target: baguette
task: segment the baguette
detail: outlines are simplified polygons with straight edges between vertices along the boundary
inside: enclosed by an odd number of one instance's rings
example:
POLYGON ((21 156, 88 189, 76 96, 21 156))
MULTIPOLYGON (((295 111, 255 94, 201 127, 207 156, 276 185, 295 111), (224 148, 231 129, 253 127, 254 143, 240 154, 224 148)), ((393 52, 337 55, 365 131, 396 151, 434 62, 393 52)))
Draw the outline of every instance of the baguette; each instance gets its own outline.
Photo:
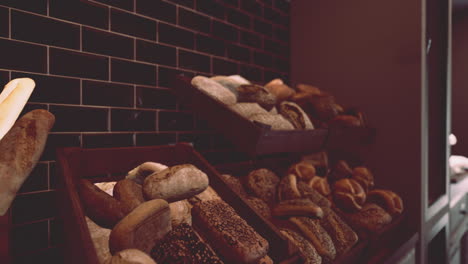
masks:
POLYGON ((35 83, 32 79, 28 78, 20 78, 10 81, 4 88, 4 89, 0 95, 0 141, 12 127, 23 109, 34 89, 35 83))
MULTIPOLYGON (((55 121, 55 117, 49 112, 45 110, 39 109, 27 113, 18 120, 13 127, 0 142, 0 149, 2 153, 0 157, 0 216, 5 214, 21 186, 33 169, 38 161, 44 149, 47 140, 48 134, 55 121)), ((3 116, 2 110, 0 110, 3 116)))

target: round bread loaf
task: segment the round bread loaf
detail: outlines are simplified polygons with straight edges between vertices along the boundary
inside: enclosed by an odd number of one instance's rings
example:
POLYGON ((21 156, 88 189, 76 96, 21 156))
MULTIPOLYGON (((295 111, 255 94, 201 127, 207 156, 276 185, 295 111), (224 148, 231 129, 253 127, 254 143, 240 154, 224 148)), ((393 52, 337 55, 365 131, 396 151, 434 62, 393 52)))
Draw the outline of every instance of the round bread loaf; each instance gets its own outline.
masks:
POLYGON ((183 223, 190 225, 192 224, 191 207, 190 203, 186 200, 182 200, 180 201, 174 202, 169 204, 170 209, 171 213, 171 223, 173 228, 183 223))
POLYGON ((151 162, 145 162, 127 173, 126 179, 130 179, 141 185, 142 185, 146 177, 152 174, 163 170, 169 167, 166 167, 168 166, 159 163, 151 162))
POLYGON ((109 241, 109 247, 112 254, 113 254, 126 249, 135 248, 141 250, 146 253, 149 253, 151 249, 157 241, 163 238, 171 229, 171 218, 169 205, 165 200, 159 199, 155 199, 141 204, 121 220, 112 230, 109 241))
POLYGON ((251 121, 255 121, 263 124, 271 126, 272 131, 273 130, 294 130, 294 126, 286 119, 281 115, 277 114, 278 115, 270 114, 257 114, 255 115, 254 115, 249 118, 251 121))
POLYGON ((261 199, 268 204, 273 204, 276 200, 276 192, 277 186, 280 181, 279 177, 273 172, 265 168, 261 168, 250 172, 247 176, 242 179, 245 187, 248 192, 261 199))
POLYGON ((208 187, 209 181, 208 176, 203 172, 191 164, 184 164, 171 167, 151 175, 146 178, 143 185, 143 192, 144 196, 147 200, 154 199, 163 199, 169 202, 173 202, 189 198, 204 191, 208 187))
POLYGON ((208 95, 221 102, 227 105, 234 105, 237 101, 236 95, 226 88, 217 82, 209 78, 202 76, 197 76, 192 79, 191 84, 198 89, 203 91, 208 95))
POLYGON ((127 249, 122 251, 118 252, 113 256, 104 264, 156 264, 156 263, 150 256, 143 252, 137 249, 127 249))

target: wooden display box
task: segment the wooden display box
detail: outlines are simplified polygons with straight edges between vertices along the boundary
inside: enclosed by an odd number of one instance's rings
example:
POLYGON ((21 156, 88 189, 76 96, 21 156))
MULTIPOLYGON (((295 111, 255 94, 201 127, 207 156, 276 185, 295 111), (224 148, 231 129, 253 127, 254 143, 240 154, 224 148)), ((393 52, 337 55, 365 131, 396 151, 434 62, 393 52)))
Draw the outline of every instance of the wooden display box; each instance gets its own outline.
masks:
POLYGON ((269 254, 276 264, 293 254, 298 250, 281 236, 273 225, 263 219, 240 197, 228 187, 214 168, 197 152, 188 144, 181 143, 174 146, 163 146, 116 148, 87 149, 77 148, 63 148, 57 149, 58 174, 61 182, 59 203, 60 211, 63 221, 65 241, 64 248, 65 263, 77 263, 98 264, 98 260, 85 219, 84 210, 77 191, 77 179, 86 178, 93 182, 112 181, 122 179, 128 171, 142 163, 148 161, 158 162, 170 166, 187 163, 193 164, 208 175, 211 187, 216 190, 223 200, 229 204, 261 235, 268 240, 270 245, 269 254))
MULTIPOLYGON (((407 218, 405 214, 393 219, 391 223, 375 234, 362 237, 354 247, 344 254, 336 258, 333 262, 334 264, 343 263, 380 263, 396 251, 398 246, 409 240, 415 234, 408 228, 407 218)), ((285 175, 289 167, 294 163, 300 161, 300 155, 289 155, 286 157, 262 158, 247 162, 219 164, 215 166, 220 174, 229 174, 235 176, 242 176, 246 175, 253 170, 262 168, 266 168, 274 172, 281 177, 285 175)), ((288 221, 276 218, 268 219, 262 218, 267 222, 271 223, 274 229, 279 230, 280 227, 290 228, 301 233, 297 228, 288 221)))
POLYGON ((181 102, 191 107, 191 109, 231 141, 236 148, 253 156, 278 153, 311 153, 330 148, 335 149, 355 150, 361 147, 372 143, 376 134, 375 129, 365 127, 327 130, 319 128, 310 130, 271 130, 269 126, 258 123, 252 122, 231 109, 221 102, 209 96, 202 91, 192 86, 190 77, 180 75, 172 81, 172 86, 181 102))

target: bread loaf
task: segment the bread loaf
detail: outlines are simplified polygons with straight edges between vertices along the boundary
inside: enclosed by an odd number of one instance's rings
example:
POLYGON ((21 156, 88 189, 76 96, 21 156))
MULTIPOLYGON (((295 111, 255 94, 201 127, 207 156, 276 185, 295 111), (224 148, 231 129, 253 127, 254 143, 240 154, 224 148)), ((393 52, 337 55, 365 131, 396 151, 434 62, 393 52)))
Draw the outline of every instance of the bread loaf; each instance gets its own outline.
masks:
POLYGON ((392 217, 386 211, 376 204, 370 203, 366 203, 361 210, 356 212, 351 213, 341 212, 344 217, 354 230, 359 231, 366 233, 377 233, 392 221, 392 217))
POLYGON ((119 200, 123 211, 125 215, 129 213, 138 206, 146 200, 143 197, 142 186, 129 179, 124 179, 119 181, 118 181, 114 188, 113 194, 116 199, 119 200))
POLYGON ((249 120, 270 126, 272 130, 294 130, 294 126, 286 119, 281 115, 277 114, 256 114, 249 117, 249 120))
POLYGON ((223 86, 228 89, 234 94, 237 96, 237 92, 236 88, 241 85, 249 84, 251 83, 240 76, 238 74, 236 78, 236 76, 214 76, 210 78, 223 86))
POLYGON ((304 235, 312 244, 322 258, 327 260, 331 260, 335 259, 336 255, 336 250, 332 240, 330 236, 326 231, 320 224, 320 220, 307 217, 291 217, 290 221, 298 227, 304 235))
POLYGON ((268 204, 273 204, 276 200, 276 192, 277 186, 280 180, 278 176, 274 172, 264 168, 251 171, 247 176, 242 179, 245 187, 248 192, 261 199, 268 204))
POLYGON ((142 185, 146 177, 154 173, 159 172, 169 167, 166 167, 168 166, 159 163, 151 162, 145 162, 133 169, 133 170, 129 171, 126 177, 128 179, 130 179, 141 185, 142 185))
POLYGON ((226 88, 217 82, 206 77, 202 76, 197 76, 192 79, 191 84, 198 89, 217 100, 227 105, 234 105, 237 101, 236 95, 226 88))
POLYGON ((310 200, 316 204, 321 207, 331 207, 331 202, 325 197, 308 185, 304 182, 298 182, 297 184, 297 188, 301 196, 301 197, 310 199, 310 200))
POLYGON ((282 102, 279 106, 279 113, 289 121, 295 127, 293 128, 301 130, 308 129, 314 129, 314 127, 311 121, 307 115, 300 106, 292 102, 282 102))
POLYGON ((113 228, 125 215, 122 209, 122 207, 119 201, 105 192, 101 190, 89 181, 85 179, 79 179, 78 189, 79 195, 83 205, 86 214, 89 218, 102 227, 109 228, 113 228))
POLYGON ((171 223, 173 228, 183 223, 190 225, 192 224, 191 207, 190 203, 186 200, 183 200, 175 202, 169 204, 171 215, 171 223))
POLYGON ((112 230, 110 235, 109 246, 111 253, 114 254, 125 249, 136 248, 148 254, 157 241, 161 240, 171 229, 171 219, 169 206, 167 202, 161 199, 155 199, 141 204, 121 220, 112 230))
POLYGON ((328 197, 331 193, 330 187, 328 182, 326 178, 318 176, 316 176, 314 177, 308 181, 308 185, 318 192, 322 195, 326 197, 328 197))
POLYGON ((204 234, 216 251, 225 259, 235 263, 256 263, 267 254, 269 245, 267 241, 262 237, 238 215, 230 205, 221 200, 212 200, 198 203, 194 205, 193 212, 194 221, 204 232, 204 234))
POLYGON ((368 201, 371 202, 375 203, 385 209, 390 215, 394 216, 402 213, 404 208, 402 198, 394 192, 387 190, 375 189, 377 190, 373 190, 368 193, 368 201))
POLYGON ((92 221, 89 217, 85 217, 88 229, 99 261, 99 263, 106 263, 112 256, 109 249, 109 238, 111 231, 111 229, 101 227, 92 221))
MULTIPOLYGON (((55 117, 46 110, 38 109, 27 113, 19 119, 4 137, 0 141, 0 149, 2 153, 0 157, 0 216, 5 214, 10 206, 18 191, 33 169, 36 165, 44 149, 47 140, 48 134, 55 121, 55 117)), ((16 93, 15 89, 4 102, 16 93)), ((6 114, 6 110, 0 112, 0 116, 6 114)))
POLYGON ((300 253, 303 259, 303 264, 320 264, 322 263, 322 259, 320 255, 319 255, 317 251, 311 243, 299 234, 292 230, 288 229, 281 229, 280 231, 282 235, 283 235, 293 244, 298 247, 300 253))
POLYGON ((291 166, 288 171, 289 174, 293 174, 297 176, 298 178, 302 180, 306 180, 306 181, 311 179, 316 175, 316 171, 315 167, 311 164, 307 162, 301 161, 303 162, 296 163, 291 166))
POLYGON ((237 87, 238 97, 238 102, 253 102, 258 103, 262 107, 268 111, 272 109, 276 105, 277 101, 275 96, 268 90, 264 87, 257 85, 252 84, 248 85, 242 85, 237 87))
POLYGON ((249 118, 254 115, 259 114, 268 114, 268 112, 257 103, 247 102, 243 102, 245 103, 237 103, 233 105, 229 106, 229 107, 240 115, 248 119, 249 118))
POLYGON ((187 200, 192 204, 192 205, 200 202, 205 201, 221 199, 221 198, 215 190, 209 186, 204 190, 204 191, 198 194, 197 194, 187 200))
POLYGON ((248 195, 247 194, 244 188, 241 183, 239 178, 228 174, 222 174, 221 176, 229 187, 233 190, 239 195, 244 197, 248 195))
POLYGON ((173 202, 189 198, 204 191, 208 187, 209 181, 208 176, 203 172, 191 164, 184 164, 171 167, 151 175, 146 178, 143 185, 143 192, 144 196, 147 200, 154 199, 163 199, 169 202, 173 202))
POLYGON ((278 186, 278 200, 281 201, 301 198, 302 196, 297 186, 297 178, 296 176, 292 174, 288 174, 288 175, 282 178, 278 186))
POLYGON ((364 190, 360 184, 352 179, 342 179, 335 182, 334 185, 334 200, 337 205, 342 209, 349 212, 356 211, 361 209, 366 200, 366 194, 364 190))
POLYGON ((352 179, 356 181, 367 191, 374 187, 374 177, 373 175, 368 168, 364 167, 357 167, 353 169, 352 175, 352 179))
POLYGON ((35 87, 35 83, 32 79, 28 78, 19 78, 10 81, 4 88, 0 96, 0 141, 13 126, 28 100, 33 91, 35 87))
POLYGON ((128 249, 118 252, 104 264, 156 264, 156 263, 150 256, 143 252, 137 249, 128 249))
POLYGON ((256 197, 248 196, 250 197, 246 197, 246 201, 262 216, 267 219, 270 219, 271 217, 271 212, 269 207, 267 203, 264 201, 256 197))
POLYGON ((158 263, 169 264, 175 263, 194 264, 221 264, 223 263, 213 251, 209 247, 206 243, 202 242, 190 225, 182 224, 175 228, 164 237, 165 238, 155 244, 151 251, 151 255, 158 263))
POLYGON ((358 239, 358 235, 353 231, 349 225, 344 222, 331 208, 324 207, 324 217, 320 221, 321 226, 325 229, 332 239, 336 249, 337 255, 341 255, 349 250, 357 243, 358 239))
POLYGON ((323 209, 318 206, 314 203, 308 199, 296 199, 290 200, 283 201, 278 204, 273 208, 272 213, 275 216, 279 217, 300 216, 304 216, 320 218, 323 217, 323 209))

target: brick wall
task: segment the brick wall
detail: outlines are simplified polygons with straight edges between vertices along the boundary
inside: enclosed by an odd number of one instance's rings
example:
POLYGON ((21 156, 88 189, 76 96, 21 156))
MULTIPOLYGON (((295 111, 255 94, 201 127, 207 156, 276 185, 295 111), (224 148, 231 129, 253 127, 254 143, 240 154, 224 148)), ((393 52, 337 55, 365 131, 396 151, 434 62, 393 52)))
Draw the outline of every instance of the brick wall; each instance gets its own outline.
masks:
POLYGON ((61 245, 59 221, 56 217, 56 201, 55 148, 61 146, 79 146, 88 148, 155 145, 190 141, 211 160, 235 159, 239 156, 231 150, 232 146, 206 124, 194 116, 189 109, 179 105, 168 84, 175 74, 184 73, 188 75, 239 74, 258 83, 262 83, 276 77, 288 78, 289 66, 289 6, 287 0, 101 0, 97 1, 59 0, 0 0, 0 81, 2 85, 12 78, 28 76, 36 80, 36 87, 25 110, 40 108, 47 109, 56 116, 56 122, 41 160, 21 190, 12 207, 12 229, 11 246, 14 263, 60 263, 61 245), (220 151, 228 155, 219 155, 220 151))

